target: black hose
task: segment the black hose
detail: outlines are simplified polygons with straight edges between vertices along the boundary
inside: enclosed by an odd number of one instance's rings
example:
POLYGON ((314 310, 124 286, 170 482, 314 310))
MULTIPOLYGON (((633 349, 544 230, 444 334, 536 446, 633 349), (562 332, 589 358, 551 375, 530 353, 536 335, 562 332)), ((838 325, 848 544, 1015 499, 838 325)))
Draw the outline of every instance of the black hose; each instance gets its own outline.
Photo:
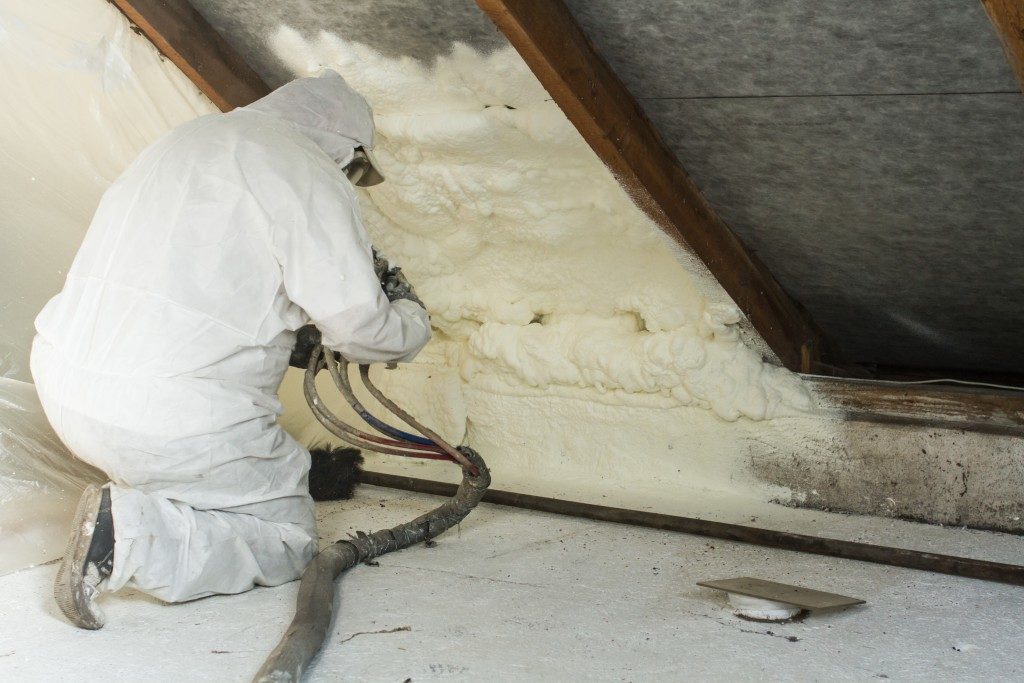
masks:
POLYGON ((479 502, 490 483, 489 471, 481 457, 469 448, 463 447, 460 451, 479 469, 477 477, 464 471, 463 479, 454 496, 438 508, 402 525, 336 542, 318 554, 304 572, 300 583, 295 616, 278 645, 271 653, 254 679, 260 683, 298 682, 306 666, 319 650, 330 626, 333 610, 335 581, 340 574, 362 562, 434 538, 462 521, 479 502))
MULTIPOLYGON (((360 532, 354 537, 336 542, 319 553, 309 564, 301 577, 294 616, 285 634, 266 660, 254 680, 260 683, 298 682, 308 664, 322 646, 331 623, 335 591, 335 581, 340 574, 356 565, 392 551, 399 550, 436 537, 461 522, 480 501, 490 484, 489 470, 480 455, 468 447, 454 448, 434 433, 424 428, 396 405, 388 400, 388 407, 400 418, 419 429, 445 452, 454 451, 463 465, 463 479, 452 497, 439 507, 405 524, 368 534, 360 532)), ((368 436, 340 421, 324 406, 315 389, 315 375, 323 366, 323 347, 314 352, 307 368, 304 386, 307 400, 315 415, 331 432, 352 443, 362 441, 359 435, 368 436)), ((386 451, 378 445, 369 444, 371 450, 386 451)), ((375 390, 366 377, 367 386, 375 390)))

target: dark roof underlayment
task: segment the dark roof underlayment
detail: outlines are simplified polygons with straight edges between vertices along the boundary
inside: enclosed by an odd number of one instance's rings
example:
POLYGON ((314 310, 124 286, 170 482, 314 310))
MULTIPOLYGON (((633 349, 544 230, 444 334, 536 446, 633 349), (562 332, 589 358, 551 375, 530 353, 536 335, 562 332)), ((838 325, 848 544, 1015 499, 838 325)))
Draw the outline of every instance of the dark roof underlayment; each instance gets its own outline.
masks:
MULTIPOLYGON (((567 0, 579 23, 635 96, 717 211, 762 260, 793 298, 806 307, 845 362, 877 366, 1024 375, 1024 347, 1018 341, 1024 315, 1024 100, 980 2, 959 0, 867 0, 856 3, 815 0, 633 0, 567 0)), ((194 4, 272 86, 282 84, 291 74, 269 51, 268 39, 283 23, 313 38, 321 29, 369 45, 389 56, 406 55, 428 60, 460 41, 485 50, 508 44, 472 0, 349 0, 287 0, 276 4, 244 0, 192 0, 194 4)))

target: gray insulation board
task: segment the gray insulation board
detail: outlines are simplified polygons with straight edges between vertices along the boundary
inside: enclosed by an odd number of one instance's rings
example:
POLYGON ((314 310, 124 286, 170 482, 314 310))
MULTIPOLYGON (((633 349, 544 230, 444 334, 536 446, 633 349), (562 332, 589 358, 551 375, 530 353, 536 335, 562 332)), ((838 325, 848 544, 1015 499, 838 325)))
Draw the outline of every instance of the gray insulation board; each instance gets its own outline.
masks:
POLYGON ((979 0, 630 0, 566 0, 578 22, 637 98, 830 94, 1016 91, 1017 87, 979 0))
POLYGON ((1018 338, 1024 323, 1024 95, 825 98, 780 98, 644 101, 644 106, 713 205, 852 361, 904 366, 1012 371, 1024 369, 1024 347, 1018 338))
POLYGON ((641 104, 709 200, 744 241, 760 255, 788 292, 807 308, 846 362, 1018 373, 1024 371, 1024 349, 1017 338, 1024 318, 1024 101, 980 2, 963 0, 636 0, 567 0, 578 21, 641 104))

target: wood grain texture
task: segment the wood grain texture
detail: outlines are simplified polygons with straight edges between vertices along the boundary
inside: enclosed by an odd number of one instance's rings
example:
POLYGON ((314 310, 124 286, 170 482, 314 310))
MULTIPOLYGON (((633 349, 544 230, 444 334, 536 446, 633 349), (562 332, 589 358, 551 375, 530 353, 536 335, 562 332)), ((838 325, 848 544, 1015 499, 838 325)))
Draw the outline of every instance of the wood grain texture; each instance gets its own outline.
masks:
POLYGON ((998 34, 1008 61, 1023 91, 1024 89, 1024 0, 981 0, 984 7, 998 34))
POLYGON ((158 50, 181 70, 221 111, 227 111, 250 103, 269 93, 270 89, 259 76, 186 0, 109 0, 156 46, 158 50))
POLYGON ((1024 437, 1024 392, 957 386, 823 378, 806 378, 826 412, 834 412, 848 420, 868 422, 912 425, 925 428, 960 429, 975 432, 1024 437))
POLYGON ((763 264, 747 248, 715 212, 637 104, 635 99, 592 45, 561 0, 475 0, 511 42, 561 109, 642 210, 676 241, 697 255, 746 315, 759 334, 789 369, 807 372, 822 354, 823 340, 806 313, 786 293, 763 264))

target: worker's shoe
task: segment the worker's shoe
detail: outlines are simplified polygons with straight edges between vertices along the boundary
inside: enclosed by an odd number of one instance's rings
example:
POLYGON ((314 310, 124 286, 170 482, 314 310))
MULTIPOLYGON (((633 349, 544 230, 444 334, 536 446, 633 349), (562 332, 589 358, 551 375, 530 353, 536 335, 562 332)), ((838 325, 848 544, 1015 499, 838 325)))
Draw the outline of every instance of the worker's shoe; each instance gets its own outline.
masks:
POLYGON ((68 544, 55 581, 54 594, 58 605, 63 613, 72 623, 81 628, 95 630, 103 627, 104 617, 96 601, 113 569, 114 531, 109 488, 90 485, 84 492, 79 503, 68 544))

